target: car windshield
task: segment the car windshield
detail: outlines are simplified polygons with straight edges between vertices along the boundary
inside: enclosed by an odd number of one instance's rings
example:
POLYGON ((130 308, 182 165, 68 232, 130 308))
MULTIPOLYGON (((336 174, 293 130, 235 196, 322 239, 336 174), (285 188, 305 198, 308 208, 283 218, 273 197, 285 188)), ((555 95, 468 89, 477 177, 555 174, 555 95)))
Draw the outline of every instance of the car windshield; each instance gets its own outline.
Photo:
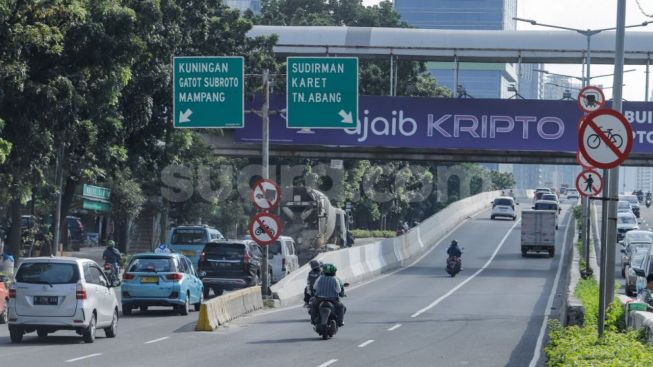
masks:
POLYGON ((557 205, 552 203, 537 203, 535 209, 538 210, 557 210, 557 205))
POLYGON ((621 201, 618 202, 618 209, 620 210, 624 209, 625 210, 630 210, 630 204, 626 201, 621 200, 621 201))
POLYGON ((643 265, 643 262, 646 256, 646 253, 638 252, 636 252, 632 257, 631 263, 634 268, 636 268, 641 269, 643 265))
POLYGON ((513 204, 512 200, 508 199, 504 199, 498 198, 494 200, 494 205, 510 206, 514 205, 513 204))
MULTIPOLYGON (((269 250, 270 254, 276 255, 278 254, 282 254, 281 241, 276 241, 276 242, 270 245, 269 246, 269 250)), ((504 205, 508 205, 510 204, 506 204, 504 205)))
POLYGON ((542 199, 545 200, 549 200, 556 201, 557 199, 557 197, 555 195, 551 194, 547 194, 543 195, 542 199))
POLYGON ((647 245, 653 242, 653 233, 649 232, 630 232, 626 235, 627 240, 630 242, 642 242, 642 244, 646 244, 647 245))
POLYGON ((646 250, 646 252, 651 245, 651 243, 642 242, 640 243, 633 243, 632 245, 634 253, 635 252, 641 252, 642 250, 646 250))
POLYGON ((205 247, 204 251, 207 257, 215 259, 233 260, 237 260, 242 258, 244 253, 244 245, 235 243, 235 244, 226 243, 224 244, 212 244, 205 247))
POLYGON ((128 272, 172 272, 174 268, 174 264, 172 258, 152 257, 139 257, 133 259, 130 264, 128 268, 128 272))
POLYGON ((619 216, 618 219, 618 224, 636 224, 637 222, 635 218, 636 217, 628 216, 619 216))
POLYGON ((65 263, 24 263, 19 269, 16 275, 16 281, 21 283, 54 284, 66 284, 77 283, 79 279, 79 275, 75 264, 65 263))
POLYGON ((206 242, 205 235, 206 231, 203 229, 179 228, 174 230, 171 240, 172 244, 181 245, 200 244, 206 242))
POLYGON ((629 196, 624 196, 623 199, 624 200, 634 204, 638 204, 639 202, 636 196, 631 195, 629 196))

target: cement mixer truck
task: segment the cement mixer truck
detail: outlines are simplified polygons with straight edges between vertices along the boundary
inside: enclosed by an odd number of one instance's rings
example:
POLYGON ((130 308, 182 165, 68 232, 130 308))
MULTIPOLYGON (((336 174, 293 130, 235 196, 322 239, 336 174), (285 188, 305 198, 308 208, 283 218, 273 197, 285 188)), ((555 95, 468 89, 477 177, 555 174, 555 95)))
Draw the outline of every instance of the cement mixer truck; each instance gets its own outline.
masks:
POLYGON ((291 196, 281 202, 281 216, 284 234, 293 238, 299 251, 299 260, 302 265, 319 253, 346 246, 347 244, 348 218, 345 210, 334 207, 325 194, 317 190, 305 187, 293 187, 291 196))

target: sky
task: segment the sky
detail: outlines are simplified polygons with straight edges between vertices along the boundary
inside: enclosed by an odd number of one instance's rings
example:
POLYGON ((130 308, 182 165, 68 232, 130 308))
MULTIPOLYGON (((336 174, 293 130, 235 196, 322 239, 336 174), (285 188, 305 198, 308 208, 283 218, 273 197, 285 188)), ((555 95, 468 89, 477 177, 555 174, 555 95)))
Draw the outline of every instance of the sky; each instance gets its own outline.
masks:
MULTIPOLYGON (((518 0, 518 17, 533 19, 539 22, 575 28, 588 29, 614 27, 616 23, 616 0, 518 0)), ((633 101, 643 101, 645 94, 645 66, 635 67, 631 65, 626 65, 625 69, 636 69, 636 71, 624 74, 624 85, 623 95, 626 100, 633 101)), ((653 18, 647 17, 640 12, 636 0, 627 0, 626 25, 641 23, 647 20, 653 21, 653 18)), ((545 69, 551 72, 581 76, 582 70, 581 65, 545 65, 545 69)), ((613 65, 593 65, 591 71, 592 75, 609 74, 613 72, 613 65)), ((638 0, 646 13, 653 14, 653 0, 638 0)), ((551 30, 526 23, 518 22, 517 29, 551 30)), ((612 77, 595 79, 595 84, 602 84, 606 86, 612 86, 612 77)), ((647 27, 633 29, 639 31, 653 32, 653 23, 647 27)), ((364 4, 369 5, 378 4, 380 0, 363 0, 364 4)), ((611 89, 606 89, 605 93, 607 98, 611 98, 611 89)), ((653 87, 653 74, 650 81, 653 87)), ((653 97, 652 92, 649 97, 653 97)))

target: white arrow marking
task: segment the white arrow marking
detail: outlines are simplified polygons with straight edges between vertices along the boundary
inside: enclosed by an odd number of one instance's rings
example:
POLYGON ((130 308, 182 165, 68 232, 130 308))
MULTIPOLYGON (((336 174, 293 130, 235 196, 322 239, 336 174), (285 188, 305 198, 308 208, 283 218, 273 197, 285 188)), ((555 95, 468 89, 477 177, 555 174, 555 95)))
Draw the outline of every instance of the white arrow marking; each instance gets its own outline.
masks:
POLYGON ((180 112, 180 117, 179 122, 182 123, 190 122, 190 119, 189 119, 193 112, 189 109, 188 109, 184 112, 180 112))
POLYGON ((352 112, 348 112, 348 113, 343 110, 340 110, 339 114, 342 118, 342 121, 340 122, 344 123, 353 124, 353 116, 352 112))

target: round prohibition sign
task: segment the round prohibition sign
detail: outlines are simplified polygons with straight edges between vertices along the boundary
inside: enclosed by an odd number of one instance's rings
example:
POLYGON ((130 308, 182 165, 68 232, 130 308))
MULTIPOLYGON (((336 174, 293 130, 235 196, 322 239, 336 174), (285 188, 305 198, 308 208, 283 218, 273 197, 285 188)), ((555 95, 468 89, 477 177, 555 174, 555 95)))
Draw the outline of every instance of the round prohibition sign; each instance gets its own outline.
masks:
POLYGON ((577 100, 578 105, 581 110, 585 112, 590 113, 602 109, 605 105, 606 102, 604 93, 600 88, 593 86, 588 86, 580 90, 577 100))
POLYGON ((258 180, 250 192, 250 199, 257 208, 261 210, 268 210, 277 206, 280 201, 280 187, 273 181, 268 179, 258 180))
POLYGON ((587 160, 581 152, 579 149, 576 154, 576 159, 578 164, 585 170, 589 170, 594 168, 587 160))
POLYGON ((579 129, 578 138, 579 149, 590 164, 597 168, 608 169, 617 167, 626 160, 632 150, 633 142, 632 128, 630 124, 623 115, 613 110, 604 110, 596 111, 586 116, 583 120, 579 129))
POLYGON ((279 217, 273 214, 263 212, 255 215, 252 219, 249 225, 249 232, 253 240, 260 245, 269 245, 275 242, 281 236, 282 230, 281 222, 279 217))
POLYGON ((579 174, 576 179, 576 187, 579 193, 583 196, 588 197, 597 195, 602 191, 604 183, 601 175, 597 171, 593 170, 585 170, 579 174))

